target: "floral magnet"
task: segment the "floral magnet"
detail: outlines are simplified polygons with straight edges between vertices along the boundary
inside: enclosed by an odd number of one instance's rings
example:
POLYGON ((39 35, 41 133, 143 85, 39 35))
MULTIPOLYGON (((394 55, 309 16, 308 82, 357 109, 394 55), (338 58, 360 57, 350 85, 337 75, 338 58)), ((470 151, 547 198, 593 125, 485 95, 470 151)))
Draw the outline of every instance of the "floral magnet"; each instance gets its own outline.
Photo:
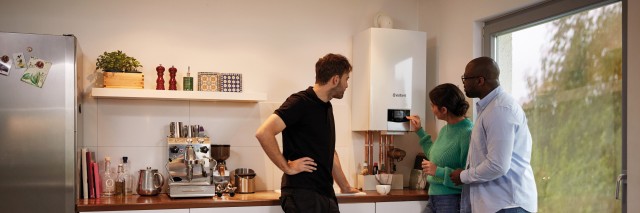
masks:
POLYGON ((31 57, 31 58, 27 64, 27 68, 21 78, 23 82, 42 88, 45 80, 51 67, 52 63, 35 57, 31 57))
POLYGON ((26 67, 26 63, 24 58, 24 54, 22 53, 14 53, 13 55, 15 68, 20 69, 24 68, 26 67))

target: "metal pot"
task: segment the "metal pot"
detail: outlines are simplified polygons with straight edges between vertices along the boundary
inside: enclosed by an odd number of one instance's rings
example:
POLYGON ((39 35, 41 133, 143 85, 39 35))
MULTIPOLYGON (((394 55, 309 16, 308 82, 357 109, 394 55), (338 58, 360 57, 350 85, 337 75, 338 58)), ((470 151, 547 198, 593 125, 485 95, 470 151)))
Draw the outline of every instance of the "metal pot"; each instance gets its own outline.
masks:
POLYGON ((256 174, 252 169, 246 168, 238 168, 233 171, 233 183, 231 183, 237 187, 236 193, 244 194, 249 193, 254 193, 255 191, 255 178, 256 174))
POLYGON ((141 169, 139 172, 139 179, 138 183, 137 192, 139 195, 150 196, 158 195, 161 190, 164 183, 164 178, 162 174, 158 173, 158 169, 151 169, 151 167, 147 167, 147 169, 141 169))

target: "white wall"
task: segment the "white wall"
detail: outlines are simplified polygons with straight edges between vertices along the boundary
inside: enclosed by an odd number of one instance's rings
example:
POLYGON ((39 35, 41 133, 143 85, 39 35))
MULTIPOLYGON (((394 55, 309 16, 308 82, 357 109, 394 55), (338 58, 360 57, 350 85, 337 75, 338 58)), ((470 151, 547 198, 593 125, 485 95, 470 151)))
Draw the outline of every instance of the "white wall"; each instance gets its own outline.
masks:
MULTIPOLYGON (((472 59, 481 56, 481 25, 483 21, 496 17, 521 8, 540 2, 540 0, 493 0, 489 3, 485 1, 461 0, 454 1, 438 0, 423 0, 424 4, 420 4, 420 31, 432 32, 428 36, 428 52, 427 61, 429 62, 427 73, 437 73, 436 80, 430 88, 443 83, 452 83, 462 88, 462 84, 460 77, 464 72, 465 65, 472 59), (421 11, 427 11, 425 14, 421 11)), ((437 121, 437 130, 446 124, 442 121, 437 121)), ((468 100, 471 104, 473 100, 468 100)), ((470 110, 467 114, 472 114, 470 110)))
MULTIPOLYGON (((163 170, 167 157, 165 146, 169 122, 174 121, 203 125, 215 143, 231 144, 231 156, 228 163, 229 168, 248 167, 257 171, 257 190, 280 188, 280 173, 263 153, 254 136, 255 131, 262 121, 292 93, 302 90, 314 83, 314 63, 327 52, 339 53, 351 58, 351 36, 371 26, 374 15, 381 10, 393 17, 395 29, 418 30, 418 0, 349 0, 309 1, 289 0, 267 1, 229 0, 185 0, 181 1, 159 0, 138 0, 87 1, 75 0, 43 1, 29 0, 24 1, 3 1, 0 16, 0 31, 47 34, 75 34, 84 52, 85 85, 84 124, 84 145, 95 151, 100 161, 107 155, 117 159, 124 155, 129 156, 134 171, 149 166, 163 170), (192 72, 232 72, 243 73, 244 91, 263 92, 268 95, 268 101, 256 104, 242 103, 139 100, 93 99, 89 94, 95 80, 95 60, 103 51, 122 50, 142 63, 145 76, 145 89, 155 89, 155 68, 159 63, 169 68, 172 64, 178 68, 178 83, 189 65, 192 72)), ((343 100, 334 100, 338 143, 337 149, 352 184, 357 162, 361 162, 362 152, 358 136, 350 132, 351 95, 348 90, 343 100)), ((165 72, 165 83, 170 79, 165 72)))

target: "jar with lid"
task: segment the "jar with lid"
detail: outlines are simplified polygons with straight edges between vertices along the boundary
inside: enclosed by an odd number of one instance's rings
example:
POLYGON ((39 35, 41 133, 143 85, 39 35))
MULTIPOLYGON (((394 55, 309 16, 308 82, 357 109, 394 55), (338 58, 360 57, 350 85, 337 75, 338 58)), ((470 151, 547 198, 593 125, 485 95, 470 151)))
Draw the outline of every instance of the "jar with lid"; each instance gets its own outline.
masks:
POLYGON ((125 196, 126 194, 126 182, 127 176, 124 170, 124 168, 123 164, 119 164, 118 167, 117 180, 116 178, 115 185, 115 195, 118 196, 125 196))

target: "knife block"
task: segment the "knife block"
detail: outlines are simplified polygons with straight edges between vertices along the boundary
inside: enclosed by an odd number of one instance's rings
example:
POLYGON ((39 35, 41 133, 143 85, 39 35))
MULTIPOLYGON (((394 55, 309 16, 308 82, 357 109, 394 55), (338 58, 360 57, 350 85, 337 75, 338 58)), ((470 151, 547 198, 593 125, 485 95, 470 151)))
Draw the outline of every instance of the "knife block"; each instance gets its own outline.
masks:
MULTIPOLYGON (((356 188, 363 190, 376 190, 376 185, 380 185, 376 179, 375 175, 358 175, 357 177, 357 181, 356 188)), ((391 190, 392 189, 403 189, 403 175, 401 174, 392 174, 391 190)))

